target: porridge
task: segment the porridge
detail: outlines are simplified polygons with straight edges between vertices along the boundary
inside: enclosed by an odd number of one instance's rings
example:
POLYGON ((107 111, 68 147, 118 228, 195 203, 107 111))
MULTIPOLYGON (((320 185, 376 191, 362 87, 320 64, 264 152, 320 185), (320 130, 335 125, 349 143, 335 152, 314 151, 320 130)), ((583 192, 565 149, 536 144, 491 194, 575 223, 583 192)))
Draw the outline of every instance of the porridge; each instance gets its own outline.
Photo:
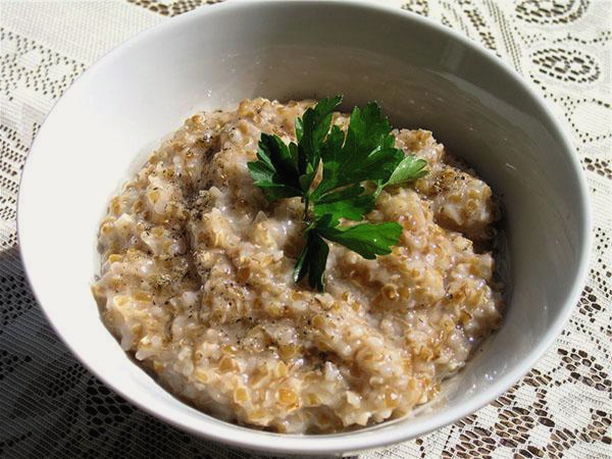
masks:
MULTIPOLYGON (((408 184, 383 189, 365 220, 372 223, 398 222, 402 231, 390 254, 370 259, 330 241, 324 293, 294 280, 293 269, 304 243, 303 203, 298 196, 269 202, 250 176, 247 163, 254 161, 261 133, 275 134, 285 141, 295 140, 295 121, 313 101, 281 103, 260 98, 241 102, 235 110, 196 114, 154 153, 143 167, 110 202, 98 235, 102 262, 100 275, 92 287, 106 325, 129 352, 171 392, 209 414, 229 421, 278 432, 297 433, 325 433, 357 428, 404 415, 434 397, 441 381, 460 370, 477 344, 500 324, 502 304, 500 285, 494 281, 494 258, 486 249, 491 244, 498 212, 490 187, 451 155, 425 130, 392 130, 396 148, 427 161, 428 174, 408 184)), ((332 123, 346 130, 350 116, 334 112, 332 123)))

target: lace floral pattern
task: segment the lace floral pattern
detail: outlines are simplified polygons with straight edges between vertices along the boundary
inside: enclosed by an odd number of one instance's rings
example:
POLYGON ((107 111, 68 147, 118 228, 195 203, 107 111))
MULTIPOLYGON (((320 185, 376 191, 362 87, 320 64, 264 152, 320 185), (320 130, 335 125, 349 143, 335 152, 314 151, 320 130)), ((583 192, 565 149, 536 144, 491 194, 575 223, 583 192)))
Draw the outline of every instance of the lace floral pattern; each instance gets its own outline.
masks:
MULTIPOLYGON (((610 52, 612 2, 605 0, 378 0, 434 19, 484 45, 533 82, 567 126, 587 176, 594 209, 594 245, 589 277, 576 309, 561 336, 530 373, 496 401, 460 421, 421 438, 375 452, 362 454, 361 458, 403 457, 546 457, 597 458, 612 457, 612 249, 612 213, 609 206, 612 195, 612 129, 610 52)), ((102 11, 109 24, 100 24, 108 43, 180 13, 217 2, 213 0, 119 0, 104 2, 49 2, 43 6, 38 2, 16 1, 0 4, 0 272, 0 457, 144 457, 155 456, 227 458, 249 457, 243 453, 187 435, 148 416, 106 388, 70 355, 46 322, 27 285, 18 254, 15 223, 19 176, 33 138, 52 105, 94 58, 77 44, 91 38, 79 23, 102 11)))

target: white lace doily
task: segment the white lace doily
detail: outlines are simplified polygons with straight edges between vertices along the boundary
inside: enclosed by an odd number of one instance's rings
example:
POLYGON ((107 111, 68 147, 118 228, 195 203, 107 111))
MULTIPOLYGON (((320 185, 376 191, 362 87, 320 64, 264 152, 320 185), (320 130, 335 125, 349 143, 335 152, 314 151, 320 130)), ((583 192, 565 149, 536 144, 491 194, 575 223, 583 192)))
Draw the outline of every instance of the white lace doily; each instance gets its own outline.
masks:
MULTIPOLYGON (((612 457, 612 167, 611 163, 612 127, 610 54, 612 2, 605 0, 377 0, 425 15, 461 32, 488 47, 535 84, 567 125, 588 180, 594 209, 595 239, 589 277, 581 299, 560 338, 529 374, 495 402, 455 424, 428 435, 381 451, 362 454, 362 458, 546 457, 597 458, 612 457)), ((139 411, 104 386, 70 355, 46 322, 27 285, 19 258, 15 227, 16 203, 20 173, 30 145, 47 112, 74 79, 105 52, 129 37, 172 16, 215 1, 193 0, 68 0, 62 1, 0 0, 0 457, 174 457, 242 458, 246 454, 187 435, 139 411)))

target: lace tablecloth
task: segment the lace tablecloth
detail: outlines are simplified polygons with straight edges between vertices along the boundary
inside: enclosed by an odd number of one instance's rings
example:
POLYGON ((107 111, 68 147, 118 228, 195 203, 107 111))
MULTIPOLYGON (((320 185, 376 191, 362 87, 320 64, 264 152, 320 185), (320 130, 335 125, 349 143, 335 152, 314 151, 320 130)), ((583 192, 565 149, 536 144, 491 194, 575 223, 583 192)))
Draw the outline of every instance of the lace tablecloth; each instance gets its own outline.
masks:
MULTIPOLYGON (((594 209, 594 244, 589 277, 579 303, 561 336, 531 372, 498 400, 455 424, 418 439, 367 454, 363 458, 450 457, 550 457, 595 458, 612 457, 612 204, 612 130, 610 53, 612 2, 591 0, 388 0, 384 2, 427 16, 461 32, 488 47, 533 82, 567 125, 586 173, 594 209)), ((27 285, 19 258, 15 222, 19 178, 30 144, 49 109, 79 74, 109 49, 138 32, 191 9, 216 2, 200 0, 146 0, 64 1, 2 0, 0 8, 0 457, 186 457, 233 458, 244 457, 243 453, 192 437, 164 424, 138 410, 105 387, 73 358, 48 326, 27 285)))

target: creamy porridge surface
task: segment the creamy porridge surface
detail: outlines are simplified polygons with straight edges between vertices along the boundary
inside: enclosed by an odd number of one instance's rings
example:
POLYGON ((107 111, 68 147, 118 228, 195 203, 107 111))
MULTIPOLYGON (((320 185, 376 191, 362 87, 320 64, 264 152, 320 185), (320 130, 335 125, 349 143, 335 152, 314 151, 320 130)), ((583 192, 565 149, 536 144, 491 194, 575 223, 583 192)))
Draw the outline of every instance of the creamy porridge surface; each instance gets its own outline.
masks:
MULTIPOLYGON (((154 153, 143 167, 111 201, 99 231, 99 249, 102 256, 101 275, 92 287, 106 324, 122 344, 172 392, 206 412, 227 420, 280 432, 332 432, 364 426, 400 416, 434 397, 441 381, 462 367, 476 344, 498 326, 502 304, 499 285, 493 281, 494 261, 491 253, 474 250, 488 245, 498 213, 489 186, 451 157, 427 130, 395 130, 396 147, 427 160, 429 174, 409 185, 384 189, 367 219, 371 222, 397 221, 405 230, 391 254, 370 260, 331 242, 325 294, 293 282, 292 269, 303 242, 302 206, 298 197, 269 203, 249 175, 246 162, 254 160, 261 132, 278 134, 285 141, 294 140, 294 121, 313 101, 281 103, 260 98, 241 102, 236 110, 196 114, 154 153)), ((346 128, 348 115, 337 113, 332 122, 346 128)))

